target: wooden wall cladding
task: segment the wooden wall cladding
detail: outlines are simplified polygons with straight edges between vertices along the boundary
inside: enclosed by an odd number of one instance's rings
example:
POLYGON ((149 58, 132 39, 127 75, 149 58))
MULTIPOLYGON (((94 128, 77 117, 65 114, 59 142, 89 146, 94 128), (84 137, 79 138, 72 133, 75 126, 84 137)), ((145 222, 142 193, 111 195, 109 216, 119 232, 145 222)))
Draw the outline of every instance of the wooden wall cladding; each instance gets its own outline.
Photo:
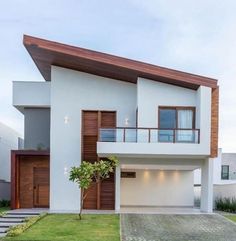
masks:
POLYGON ((211 112, 211 157, 213 158, 218 156, 218 137, 219 119, 219 87, 212 89, 212 95, 211 112))
POLYGON ((112 173, 108 179, 104 180, 101 184, 100 204, 100 209, 107 210, 114 210, 115 208, 115 192, 114 177, 114 173, 112 173))
MULTIPOLYGON (((99 134, 99 128, 109 128, 116 127, 116 112, 112 111, 83 111, 82 116, 82 160, 88 161, 92 163, 98 160, 97 151, 97 142, 99 134)), ((84 209, 114 209, 115 203, 115 188, 114 175, 111 175, 109 179, 105 180, 98 186, 95 182, 92 186, 88 191, 88 195, 84 201, 84 209)))

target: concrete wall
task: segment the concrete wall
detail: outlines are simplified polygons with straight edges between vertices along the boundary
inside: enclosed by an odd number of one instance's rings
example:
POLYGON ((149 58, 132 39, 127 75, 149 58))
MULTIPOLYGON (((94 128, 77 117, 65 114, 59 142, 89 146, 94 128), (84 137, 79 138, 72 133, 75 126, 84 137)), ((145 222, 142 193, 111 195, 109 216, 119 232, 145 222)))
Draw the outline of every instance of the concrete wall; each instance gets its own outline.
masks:
POLYGON ((28 109, 24 109, 24 119, 25 117, 24 126, 24 145, 25 149, 49 149, 50 147, 50 109, 48 108, 26 108, 28 109))
POLYGON ((0 200, 10 200, 10 182, 7 182, 0 180, 0 200))
POLYGON ((138 78, 137 90, 138 110, 138 126, 143 127, 158 128, 158 106, 196 106, 196 91, 171 85, 142 78, 138 78))
POLYGON ((107 78, 100 77, 93 75, 53 66, 52 69, 51 94, 51 147, 50 168, 51 172, 50 177, 50 206, 51 210, 79 210, 80 201, 80 193, 76 185, 68 180, 68 169, 72 166, 81 164, 81 114, 82 110, 117 110, 117 126, 125 126, 125 118, 129 119, 130 126, 134 126, 137 103, 136 90, 137 85, 107 78), (67 120, 65 124, 65 116, 67 120))
MULTIPOLYGON (((214 184, 213 187, 213 205, 214 207, 214 202, 216 198, 236 198, 236 185, 235 183, 233 184, 214 184)), ((201 198, 201 186, 198 186, 194 187, 194 198, 200 200, 201 198)))
POLYGON ((229 198, 236 198, 236 184, 217 184, 219 185, 214 185, 214 199, 218 197, 229 198))
POLYGON ((18 149, 18 137, 21 135, 9 127, 1 123, 0 124, 0 179, 7 180, 5 181, 10 181, 10 170, 11 150, 18 149))
POLYGON ((18 109, 22 111, 24 106, 25 107, 49 107, 50 105, 50 87, 51 83, 49 81, 45 82, 41 82, 21 81, 14 81, 13 84, 13 106, 17 107, 18 109))
POLYGON ((193 186, 193 171, 171 171, 149 170, 135 170, 136 174, 136 178, 121 178, 121 183, 120 192, 121 198, 121 205, 152 206, 193 206, 194 193, 193 186))

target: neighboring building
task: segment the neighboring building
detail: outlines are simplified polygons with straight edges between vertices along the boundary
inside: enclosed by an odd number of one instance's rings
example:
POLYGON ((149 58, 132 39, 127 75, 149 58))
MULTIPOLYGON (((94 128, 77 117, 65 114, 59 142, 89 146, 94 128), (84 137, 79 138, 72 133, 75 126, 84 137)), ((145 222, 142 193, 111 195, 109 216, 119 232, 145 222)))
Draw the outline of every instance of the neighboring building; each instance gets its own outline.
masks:
MULTIPOLYGON (((221 148, 219 148, 218 151, 218 155, 219 156, 214 159, 213 172, 213 184, 236 184, 236 153, 223 153, 221 148)), ((201 169, 197 169, 194 173, 194 184, 196 185, 200 185, 201 183, 201 169)))
POLYGON ((24 45, 44 78, 46 82, 13 82, 13 105, 25 115, 25 148, 31 150, 13 151, 12 172, 12 208, 50 207, 50 211, 78 211, 80 207, 80 192, 75 184, 68 180, 68 173, 71 166, 80 165, 82 159, 93 162, 101 158, 105 158, 111 155, 116 155, 120 162, 114 174, 99 186, 94 185, 84 203, 84 208, 91 209, 114 209, 118 211, 124 206, 166 206, 193 207, 194 197, 194 184, 193 171, 198 168, 202 168, 202 191, 201 210, 205 212, 212 212, 212 192, 213 158, 217 157, 218 141, 218 91, 217 80, 110 55, 28 36, 24 36, 24 45))
POLYGON ((10 168, 11 150, 21 148, 22 140, 20 137, 20 134, 15 131, 9 127, 2 123, 0 123, 0 200, 5 199, 9 200, 10 198, 10 168))
MULTIPOLYGON (((222 149, 220 147, 218 150, 218 157, 214 158, 213 165, 213 200, 214 200, 220 197, 223 198, 236 198, 236 175, 235 177, 236 169, 236 153, 222 153, 222 149)), ((201 169, 198 169, 194 171, 194 186, 195 184, 194 190, 195 200, 197 203, 199 199, 200 201, 201 195, 201 169)))

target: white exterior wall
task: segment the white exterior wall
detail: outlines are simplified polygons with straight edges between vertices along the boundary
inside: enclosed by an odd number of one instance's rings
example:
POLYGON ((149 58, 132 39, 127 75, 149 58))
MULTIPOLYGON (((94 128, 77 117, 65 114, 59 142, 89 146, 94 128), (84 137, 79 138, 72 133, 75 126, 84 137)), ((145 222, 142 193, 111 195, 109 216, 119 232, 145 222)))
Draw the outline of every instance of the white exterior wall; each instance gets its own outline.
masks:
POLYGON ((1 123, 0 124, 0 179, 8 181, 10 181, 10 175, 11 155, 11 150, 17 150, 18 148, 18 139, 20 136, 18 133, 9 127, 1 123))
POLYGON ((14 81, 13 84, 13 106, 18 107, 20 111, 22 107, 50 107, 50 90, 51 82, 40 82, 20 81, 14 81))
POLYGON ((201 175, 202 175, 201 182, 201 211, 209 213, 212 212, 213 208, 213 159, 211 158, 207 158, 203 163, 201 169, 202 170, 201 175))
POLYGON ((143 127, 158 128, 158 106, 196 106, 196 91, 185 88, 180 87, 159 82, 146 79, 142 78, 138 78, 137 87, 138 116, 138 127, 143 127))
POLYGON ((193 206, 194 195, 193 182, 193 171, 179 171, 143 170, 132 170, 136 172, 136 178, 121 178, 121 206, 174 206, 193 206))
POLYGON ((80 201, 80 192, 76 185, 68 180, 68 175, 67 171, 72 166, 81 164, 81 114, 82 110, 117 110, 117 126, 124 126, 126 117, 128 118, 131 126, 135 126, 136 100, 136 85, 111 79, 93 75, 52 66, 51 97, 51 146, 50 169, 50 209, 56 211, 65 210, 79 210, 80 201), (68 124, 65 124, 64 119, 66 115, 68 118, 68 124))
POLYGON ((196 96, 197 100, 196 107, 196 128, 200 128, 200 144, 204 150, 207 154, 208 155, 210 155, 211 133, 211 88, 203 86, 200 86, 197 91, 197 95, 196 96))

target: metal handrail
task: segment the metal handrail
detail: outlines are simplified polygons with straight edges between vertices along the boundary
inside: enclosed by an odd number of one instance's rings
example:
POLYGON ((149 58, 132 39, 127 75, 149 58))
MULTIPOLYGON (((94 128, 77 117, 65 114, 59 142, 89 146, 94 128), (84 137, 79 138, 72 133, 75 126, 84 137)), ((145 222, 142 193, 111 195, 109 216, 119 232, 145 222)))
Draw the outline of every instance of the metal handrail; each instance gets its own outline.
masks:
POLYGON ((121 142, 139 142, 140 136, 141 138, 141 133, 138 133, 139 130, 147 130, 147 141, 148 143, 153 142, 151 138, 152 136, 152 131, 158 131, 158 132, 154 137, 158 140, 155 142, 169 142, 173 143, 178 142, 178 143, 182 142, 187 143, 200 143, 200 129, 182 128, 157 128, 137 127, 113 127, 109 128, 100 128, 99 131, 99 141, 104 142, 117 142, 117 137, 116 139, 117 132, 113 132, 117 130, 119 130, 123 131, 121 133, 122 141, 118 141, 121 142), (183 135, 178 134, 178 131, 192 131, 191 136, 192 134, 192 139, 190 135, 190 141, 188 138, 184 140, 184 139, 183 135), (132 141, 127 141, 127 131, 130 130, 136 130, 135 134, 133 137, 132 141), (111 131, 111 135, 104 138, 101 138, 102 135, 101 135, 103 131, 111 131), (173 131, 173 134, 165 134, 160 131, 173 131), (167 141, 163 140, 163 136, 167 137, 172 140, 167 141), (105 141, 102 139, 106 139, 105 141))

